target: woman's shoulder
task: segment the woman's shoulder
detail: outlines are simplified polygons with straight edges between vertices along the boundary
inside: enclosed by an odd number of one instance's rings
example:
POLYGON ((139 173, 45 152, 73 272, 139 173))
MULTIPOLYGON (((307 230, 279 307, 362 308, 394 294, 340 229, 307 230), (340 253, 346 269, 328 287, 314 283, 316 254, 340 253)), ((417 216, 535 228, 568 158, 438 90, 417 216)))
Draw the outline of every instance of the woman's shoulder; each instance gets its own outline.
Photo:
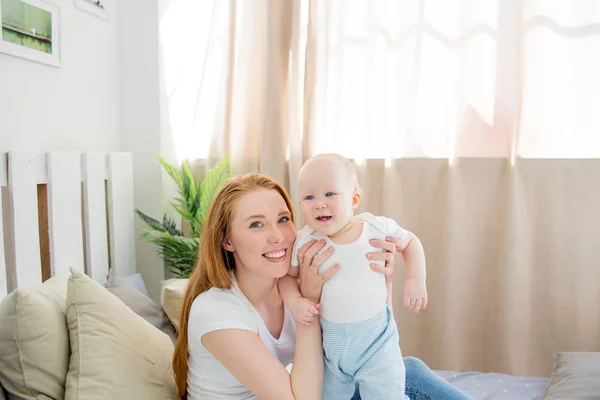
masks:
POLYGON ((197 324, 191 322, 196 321, 198 325, 208 326, 212 325, 226 327, 243 327, 248 330, 256 331, 256 321, 252 311, 237 292, 240 291, 235 286, 230 289, 211 288, 197 296, 192 303, 190 314, 190 327, 197 324))
POLYGON ((195 311, 199 312, 213 310, 225 311, 229 309, 243 311, 250 311, 247 306, 237 292, 236 287, 233 286, 229 289, 222 289, 214 287, 198 295, 194 300, 192 304, 192 313, 195 311))
POLYGON ((195 298, 194 303, 198 302, 202 304, 216 303, 220 303, 222 302, 236 304, 242 304, 236 292, 235 286, 233 286, 229 289, 222 289, 214 287, 200 294, 195 298))

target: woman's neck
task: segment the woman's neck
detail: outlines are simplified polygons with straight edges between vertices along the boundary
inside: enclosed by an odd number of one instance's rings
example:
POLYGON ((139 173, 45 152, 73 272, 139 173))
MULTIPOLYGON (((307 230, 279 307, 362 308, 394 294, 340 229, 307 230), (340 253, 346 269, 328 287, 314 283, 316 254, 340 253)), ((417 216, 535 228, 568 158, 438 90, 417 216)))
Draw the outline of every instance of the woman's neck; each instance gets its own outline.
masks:
POLYGON ((281 297, 277 285, 277 280, 258 276, 248 271, 244 268, 237 268, 236 273, 236 280, 239 287, 242 292, 255 308, 260 308, 278 301, 281 297))

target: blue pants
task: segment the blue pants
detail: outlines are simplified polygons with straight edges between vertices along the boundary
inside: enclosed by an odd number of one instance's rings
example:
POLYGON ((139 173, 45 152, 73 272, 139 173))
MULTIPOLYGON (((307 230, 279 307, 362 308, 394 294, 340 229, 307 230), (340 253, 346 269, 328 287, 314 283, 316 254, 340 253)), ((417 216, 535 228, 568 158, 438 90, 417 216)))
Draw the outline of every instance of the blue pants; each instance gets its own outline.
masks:
MULTIPOLYGON (((472 399, 435 373, 420 359, 413 357, 405 357, 404 362, 406 370, 406 394, 410 400, 436 400, 440 399, 449 400, 472 400, 472 399)), ((360 396, 357 390, 352 400, 361 400, 360 396)))
POLYGON ((321 320, 325 366, 322 399, 327 400, 350 400, 357 391, 360 395, 361 400, 403 400, 408 399, 405 394, 405 370, 402 356, 399 345, 399 335, 391 310, 386 306, 378 315, 368 320, 357 323, 347 324, 337 324, 321 320))

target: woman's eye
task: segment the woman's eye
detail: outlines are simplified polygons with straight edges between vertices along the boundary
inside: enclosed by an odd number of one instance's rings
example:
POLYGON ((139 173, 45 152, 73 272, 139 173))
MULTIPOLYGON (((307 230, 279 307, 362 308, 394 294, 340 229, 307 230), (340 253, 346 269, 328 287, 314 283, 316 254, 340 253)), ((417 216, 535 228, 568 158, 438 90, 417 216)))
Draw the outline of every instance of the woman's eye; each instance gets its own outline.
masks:
POLYGON ((290 218, 288 216, 284 216, 279 219, 279 223, 285 223, 290 221, 290 218))
POLYGON ((314 196, 310 195, 309 195, 305 197, 305 200, 313 200, 314 198, 314 196))
POLYGON ((334 195, 334 193, 332 192, 327 192, 326 195, 326 197, 330 197, 334 195))
POLYGON ((250 228, 259 228, 262 224, 260 222, 256 221, 250 224, 250 228))

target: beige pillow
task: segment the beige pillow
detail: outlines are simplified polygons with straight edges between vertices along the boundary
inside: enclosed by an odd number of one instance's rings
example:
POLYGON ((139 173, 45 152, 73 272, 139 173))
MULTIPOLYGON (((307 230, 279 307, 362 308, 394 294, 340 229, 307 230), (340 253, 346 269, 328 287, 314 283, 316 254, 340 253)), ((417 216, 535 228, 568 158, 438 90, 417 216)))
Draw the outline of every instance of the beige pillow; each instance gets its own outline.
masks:
POLYGON ((67 319, 70 336, 71 354, 69 369, 66 380, 65 400, 120 399, 177 399, 174 377, 171 365, 174 345, 168 337, 135 313, 120 300, 86 275, 76 270, 71 270, 72 274, 68 282, 67 299, 67 319))
POLYGON ((13 397, 30 400, 43 398, 64 399, 65 381, 69 360, 69 339, 66 321, 66 299, 67 277, 53 277, 42 284, 27 288, 18 289, 9 294, 0 305, 0 385, 13 397))
POLYGON ((190 279, 170 279, 163 282, 161 294, 161 301, 163 309, 177 331, 179 330, 179 321, 184 292, 190 279))
POLYGON ((138 315, 163 332, 168 335, 173 342, 177 340, 177 335, 175 329, 169 320, 166 314, 161 307, 150 298, 140 291, 127 281, 118 276, 114 269, 111 269, 108 276, 106 287, 109 291, 117 297, 138 315))

